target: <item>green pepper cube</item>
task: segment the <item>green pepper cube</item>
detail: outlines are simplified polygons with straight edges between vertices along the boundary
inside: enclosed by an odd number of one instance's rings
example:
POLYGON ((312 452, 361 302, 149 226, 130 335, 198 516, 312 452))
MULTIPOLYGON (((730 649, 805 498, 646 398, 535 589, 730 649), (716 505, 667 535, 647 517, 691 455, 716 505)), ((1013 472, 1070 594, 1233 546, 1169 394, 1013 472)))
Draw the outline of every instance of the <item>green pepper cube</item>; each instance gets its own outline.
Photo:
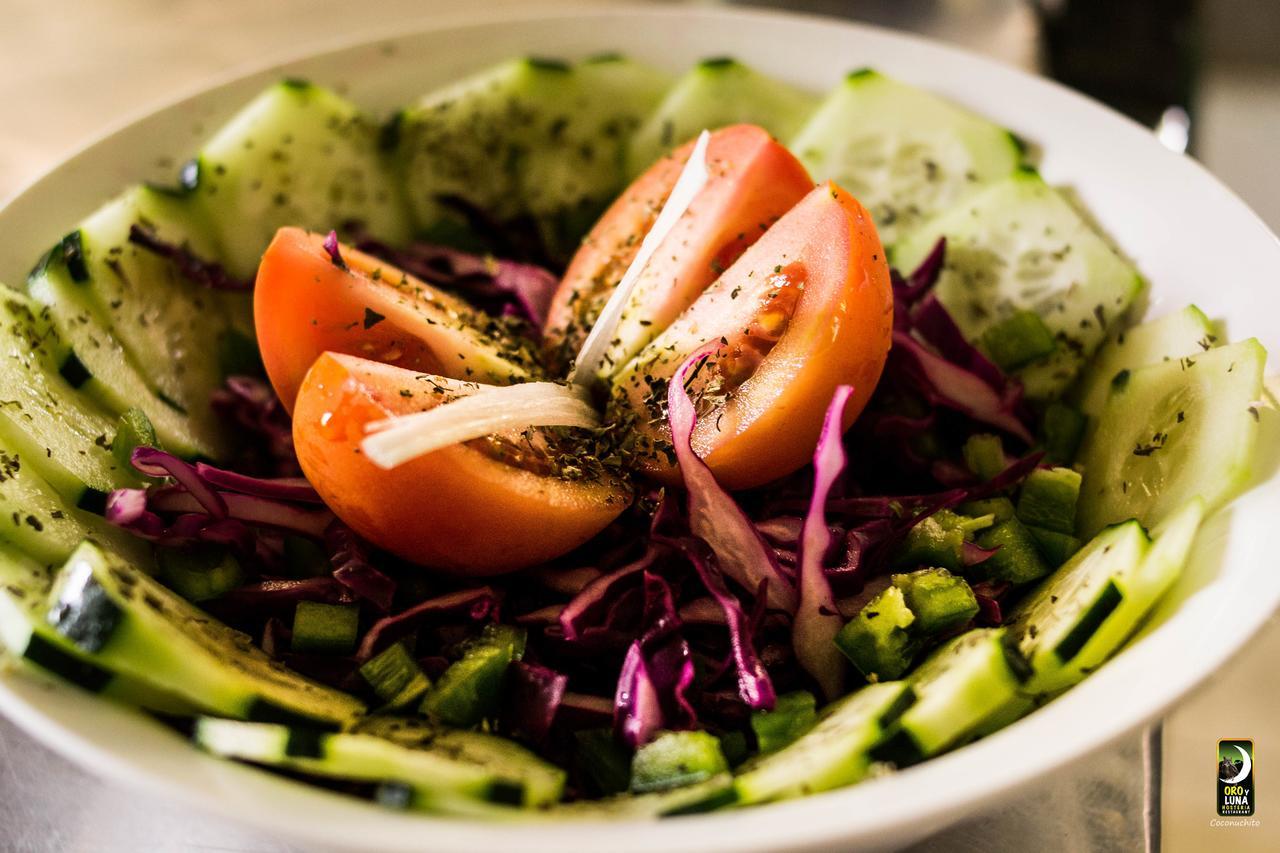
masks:
POLYGON ((963 579, 943 569, 929 568, 906 574, 895 574, 892 578, 893 585, 901 591, 906 604, 916 619, 910 629, 918 636, 932 636, 966 623, 978 614, 977 600, 969 584, 963 579))
POLYGON ((1072 535, 1028 525, 1027 529, 1036 543, 1043 557, 1054 568, 1061 566, 1083 546, 1081 540, 1072 535))
POLYGON ((1015 584, 1021 584, 1036 580, 1050 573, 1051 568, 1042 557, 1036 543, 1027 529, 1016 517, 996 525, 978 535, 976 543, 983 548, 996 548, 995 553, 971 569, 971 573, 982 579, 1005 580, 1015 584))
POLYGON ((983 433, 971 435, 964 443, 962 450, 966 465, 974 474, 984 481, 991 480, 1005 469, 1006 464, 1002 441, 999 436, 983 433))
POLYGON ((757 711, 752 714, 751 723, 760 753, 773 752, 788 745, 811 728, 816 720, 816 699, 813 694, 806 691, 797 691, 778 696, 774 709, 770 711, 757 711))
POLYGON ((582 729, 574 733, 576 745, 575 758, 579 769, 595 786, 602 795, 611 795, 626 791, 630 783, 631 755, 617 740, 611 728, 582 729))
POLYGON ((489 625, 481 636, 465 647, 462 658, 451 664, 424 698, 421 709, 424 714, 435 721, 460 727, 471 727, 498 712, 509 665, 523 655, 525 644, 525 631, 509 626, 489 625))
POLYGON ((1057 346, 1052 332, 1038 314, 1032 311, 1019 311, 987 329, 981 336, 981 346, 995 363, 1005 370, 1015 370, 1052 353, 1057 346))
POLYGON ((995 524, 1015 517, 1015 511, 1012 501, 1005 497, 994 497, 966 502, 958 508, 963 515, 976 518, 981 517, 991 516, 995 524))
POLYGON ((704 731, 668 731, 660 734, 651 742, 639 748, 633 758, 631 767, 630 790, 635 793, 669 790, 698 783, 729 770, 729 765, 721 749, 719 740, 711 733, 704 731))
POLYGON ((164 584, 190 602, 203 602, 217 597, 241 584, 243 580, 242 568, 237 558, 224 547, 210 545, 192 545, 179 548, 162 548, 158 550, 159 575, 164 584))
POLYGON ((1054 402, 1047 407, 1042 422, 1042 436, 1047 458, 1053 463, 1061 465, 1070 465, 1075 459, 1086 425, 1086 416, 1078 410, 1059 402, 1054 402))
POLYGON ((359 672, 389 709, 404 708, 421 699, 430 687, 430 681, 403 643, 397 641, 361 666, 359 672))
POLYGON ((864 606, 862 610, 839 631, 835 641, 838 648, 869 681, 885 681, 898 678, 908 669, 918 649, 918 642, 909 631, 916 619, 906 603, 902 591, 894 586, 889 586, 864 606))
POLYGON ((1068 534, 1075 533, 1076 510, 1082 479, 1080 473, 1064 466, 1048 469, 1035 469, 1025 480, 1020 491, 1016 510, 1018 519, 1025 524, 1068 534))
POLYGON ((356 605, 340 605, 303 601, 296 606, 293 622, 291 647, 294 652, 341 655, 350 654, 354 649, 358 632, 359 611, 356 605))
POLYGON ((963 547, 966 540, 967 525, 973 521, 945 510, 941 510, 913 525, 894 555, 893 565, 908 568, 919 566, 939 566, 958 571, 963 564, 963 547))
POLYGON ((153 424, 145 413, 140 409, 135 407, 128 409, 119 416, 115 435, 112 440, 111 447, 113 456, 125 471, 133 471, 131 458, 133 450, 139 447, 160 447, 153 424))

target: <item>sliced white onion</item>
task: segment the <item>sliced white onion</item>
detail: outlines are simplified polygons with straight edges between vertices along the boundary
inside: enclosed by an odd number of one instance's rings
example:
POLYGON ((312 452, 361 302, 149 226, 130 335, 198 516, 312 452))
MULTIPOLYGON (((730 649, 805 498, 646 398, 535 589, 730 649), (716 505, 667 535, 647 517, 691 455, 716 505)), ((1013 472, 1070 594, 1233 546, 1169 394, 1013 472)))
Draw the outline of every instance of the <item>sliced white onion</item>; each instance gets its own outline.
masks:
POLYGON ((709 132, 703 129, 690 156, 652 227, 643 239, 639 250, 593 325, 578 355, 569 378, 572 383, 589 385, 595 382, 601 370, 605 356, 634 289, 651 258, 709 179, 709 172, 706 161, 709 132))
POLYGON ((548 382, 534 382, 509 386, 473 386, 462 396, 423 412, 368 423, 361 449, 370 461, 384 469, 391 469, 413 459, 451 445, 490 435, 542 426, 597 427, 600 423, 599 415, 590 404, 581 388, 548 382))

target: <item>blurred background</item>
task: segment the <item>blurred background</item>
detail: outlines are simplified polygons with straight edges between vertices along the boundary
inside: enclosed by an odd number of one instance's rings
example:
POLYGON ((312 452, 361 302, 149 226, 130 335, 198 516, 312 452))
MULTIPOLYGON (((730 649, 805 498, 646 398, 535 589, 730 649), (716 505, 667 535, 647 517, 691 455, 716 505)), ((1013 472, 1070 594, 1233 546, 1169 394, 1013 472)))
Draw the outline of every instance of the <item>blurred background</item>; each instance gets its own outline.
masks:
MULTIPOLYGON (((1053 78, 1115 107, 1153 130, 1167 147, 1188 151, 1233 188, 1278 232, 1280 223, 1280 0, 800 0, 796 3, 741 0, 740 5, 769 6, 850 18, 929 35, 1053 78)), ((261 64, 318 46, 479 11, 527 12, 534 4, 520 0, 363 0, 359 4, 292 0, 0 0, 0 199, 8 196, 105 130, 240 67, 261 64)), ((1163 804, 1163 850, 1280 850, 1280 818, 1270 816, 1271 793, 1265 780, 1258 832, 1211 830, 1214 802, 1207 763, 1219 737, 1254 737, 1263 764, 1280 754, 1280 691, 1273 662, 1280 659, 1280 625, 1274 617, 1268 629, 1241 655, 1164 722, 1163 785, 1154 805, 1163 804)), ((18 817, 58 789, 92 783, 0 721, 0 789, 7 796, 20 778, 47 779, 43 793, 16 804, 18 817)), ((108 826, 123 797, 108 796, 91 805, 80 836, 44 847, 0 822, 0 848, 30 840, 34 849, 106 849, 94 826, 108 826)), ((205 849, 262 849, 254 842, 224 834, 198 842, 198 825, 184 836, 205 849)), ((1051 833, 1035 841, 1060 850, 1051 833)), ((722 5, 718 0, 696 0, 701 5, 722 5)))

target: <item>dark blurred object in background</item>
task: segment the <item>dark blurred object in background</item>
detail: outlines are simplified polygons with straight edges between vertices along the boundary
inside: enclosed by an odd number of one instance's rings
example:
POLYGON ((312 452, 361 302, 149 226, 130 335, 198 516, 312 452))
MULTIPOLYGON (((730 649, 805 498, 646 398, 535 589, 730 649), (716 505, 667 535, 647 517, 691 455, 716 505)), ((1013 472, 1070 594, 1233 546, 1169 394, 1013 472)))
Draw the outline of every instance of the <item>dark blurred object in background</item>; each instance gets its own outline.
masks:
POLYGON ((1038 0, 1034 4, 1040 14, 1045 72, 1063 83, 1101 101, 1155 129, 1167 146, 1185 150, 1193 147, 1191 116, 1201 50, 1197 3, 1193 0, 1038 0))

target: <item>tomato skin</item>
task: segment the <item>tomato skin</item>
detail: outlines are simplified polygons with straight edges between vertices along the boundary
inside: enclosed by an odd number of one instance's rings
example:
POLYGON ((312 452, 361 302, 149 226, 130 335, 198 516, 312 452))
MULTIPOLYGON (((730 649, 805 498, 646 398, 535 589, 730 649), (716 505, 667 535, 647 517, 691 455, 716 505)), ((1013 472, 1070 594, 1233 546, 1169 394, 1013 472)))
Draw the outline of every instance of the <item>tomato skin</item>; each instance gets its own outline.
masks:
MULTIPOLYGON (((813 188, 814 183, 798 159, 758 125, 735 125, 713 131, 707 146, 708 182, 647 266, 631 302, 644 308, 629 312, 648 320, 652 334, 641 329, 620 327, 627 344, 637 340, 632 353, 673 320, 781 216, 813 188)), ((634 258, 689 157, 695 143, 690 141, 643 173, 616 199, 583 241, 554 296, 544 330, 547 347, 565 364, 580 347, 590 324, 634 258)), ((629 356, 623 356, 616 366, 621 367, 629 356)))
POLYGON ((486 333, 487 319, 463 300, 440 291, 387 263, 346 246, 339 247, 344 266, 337 265, 322 244, 325 236, 289 227, 280 229, 263 256, 255 283, 254 302, 255 329, 266 372, 286 409, 292 411, 297 392, 308 369, 324 351, 352 354, 420 372, 501 384, 530 375, 531 366, 486 333))
POLYGON ((611 407, 637 415, 637 429, 653 443, 653 451, 642 466, 647 474, 667 484, 680 483, 679 471, 666 452, 671 436, 663 412, 663 384, 692 353, 711 348, 713 371, 731 371, 734 361, 747 362, 751 373, 726 399, 701 414, 691 442, 722 484, 731 489, 754 488, 793 472, 810 461, 831 396, 841 383, 855 387, 842 419, 846 430, 861 412, 879 380, 891 342, 893 303, 887 260, 869 214, 850 194, 829 182, 814 189, 759 240, 696 303, 630 364, 615 387, 611 407), (763 355, 753 355, 746 330, 781 326, 781 333, 763 355))
POLYGON ((411 562, 459 575, 480 576, 505 573, 554 559, 586 542, 613 521, 630 504, 630 490, 621 482, 568 482, 507 465, 465 443, 446 447, 387 471, 374 465, 358 450, 368 422, 432 407, 429 378, 411 371, 342 354, 326 353, 316 360, 303 381, 294 414, 293 433, 300 466, 325 503, 361 536, 411 562))

